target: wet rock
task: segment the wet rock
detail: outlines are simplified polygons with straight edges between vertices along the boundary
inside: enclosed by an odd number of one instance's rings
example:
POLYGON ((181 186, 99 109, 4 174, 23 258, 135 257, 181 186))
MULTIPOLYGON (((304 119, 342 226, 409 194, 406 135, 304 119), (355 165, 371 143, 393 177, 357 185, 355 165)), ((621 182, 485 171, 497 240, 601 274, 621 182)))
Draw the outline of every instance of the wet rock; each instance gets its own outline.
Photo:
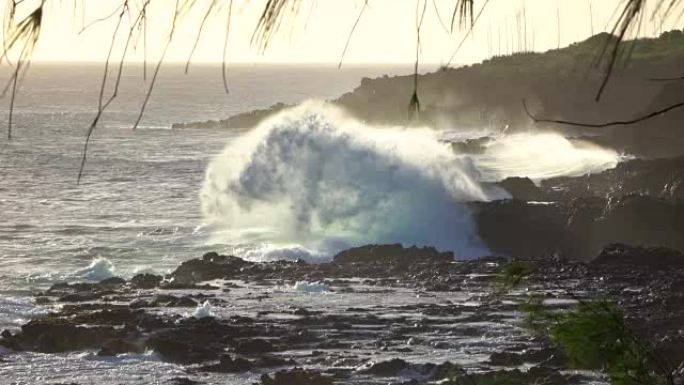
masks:
POLYGON ((143 351, 139 345, 133 342, 120 339, 112 339, 104 342, 98 353, 98 356, 114 356, 119 354, 128 353, 141 353, 143 351))
POLYGON ((222 353, 232 340, 234 328, 211 317, 201 319, 189 318, 171 328, 161 330, 152 334, 147 341, 146 345, 158 353, 165 361, 184 364, 197 363, 212 360, 217 360, 222 353))
POLYGON ((604 197, 616 197, 635 194, 667 199, 684 199, 684 156, 674 158, 664 159, 637 159, 620 163, 615 168, 598 173, 577 177, 566 177, 552 178, 541 182, 541 188, 556 200, 569 200, 574 198, 591 196, 604 197))
POLYGON ((402 371, 408 368, 409 364, 405 361, 401 359, 396 358, 388 361, 384 361, 373 363, 366 369, 364 371, 370 374, 381 376, 396 376, 402 371))
POLYGON ((192 380, 186 377, 176 377, 172 379, 171 380, 169 384, 170 385, 197 385, 201 384, 200 382, 192 380))
POLYGON ((429 373, 430 373, 428 377, 432 380, 438 381, 446 379, 450 379, 455 378, 460 374, 464 373, 464 370, 459 366, 448 361, 447 361, 439 365, 429 364, 424 365, 423 371, 429 373))
POLYGON ((276 350, 272 343, 264 339, 257 338, 253 338, 244 341, 240 341, 235 348, 235 352, 239 354, 250 355, 260 354, 270 352, 276 350))
POLYGON ((124 279, 117 277, 110 277, 112 278, 107 278, 99 282, 98 285, 103 286, 113 287, 117 287, 122 286, 126 284, 126 282, 124 279))
POLYGON ((451 380, 458 384, 469 384, 473 383, 478 384, 496 384, 519 385, 526 385, 538 383, 542 383, 550 385, 567 385, 572 377, 566 376, 555 370, 541 367, 532 367, 526 373, 518 369, 494 371, 486 373, 462 373, 451 380))
POLYGON ((405 248, 400 244, 389 244, 385 245, 370 245, 353 248, 341 252, 334 256, 333 261, 340 264, 353 263, 403 263, 407 264, 418 263, 446 263, 454 261, 454 256, 452 252, 440 252, 431 247, 424 247, 420 248, 415 246, 405 248))
POLYGON ((544 194, 540 188, 536 186, 532 180, 526 177, 509 177, 500 182, 496 183, 496 185, 504 189, 511 195, 513 199, 525 201, 540 201, 544 200, 544 194))
POLYGON ((198 302, 188 296, 184 296, 178 297, 173 295, 165 294, 160 294, 156 296, 151 300, 150 305, 154 307, 190 307, 195 308, 198 304, 198 302))
POLYGON ((9 330, 5 329, 0 333, 0 337, 5 338, 10 338, 12 337, 12 333, 9 330))
POLYGON ((311 371, 298 368, 293 368, 295 369, 279 371, 275 373, 273 378, 266 374, 262 375, 261 380, 262 385, 332 385, 333 383, 332 379, 325 377, 318 373, 311 371))
POLYGON ((514 200, 500 200, 500 201, 472 203, 473 212, 478 230, 478 234, 494 254, 512 257, 533 258, 543 257, 553 253, 565 244, 565 228, 566 220, 556 205, 543 205, 514 200))
POLYGON ((488 144, 494 140, 490 137, 481 137, 479 138, 473 138, 455 142, 451 142, 451 146, 453 151, 459 154, 481 154, 485 153, 488 144))
POLYGON ((523 365, 524 361, 520 353, 500 352, 495 352, 490 355, 489 364, 496 366, 518 366, 523 365))
POLYGON ((595 265, 630 265, 656 268, 679 267, 684 267, 684 254, 676 250, 662 247, 649 248, 639 247, 634 247, 619 243, 606 246, 603 250, 591 263, 595 265))
POLYGON ((684 251, 684 202, 668 200, 654 197, 630 195, 611 199, 596 197, 583 197, 564 202, 548 203, 534 203, 512 200, 469 203, 481 238, 494 254, 525 259, 546 259, 556 256, 566 256, 574 259, 589 260, 599 253, 605 245, 618 242, 648 246, 663 246, 684 251))
POLYGON ((230 256, 219 256, 215 253, 207 253, 203 259, 195 259, 184 262, 173 272, 168 276, 172 279, 172 283, 181 284, 192 284, 203 281, 207 281, 220 278, 230 279, 238 273, 244 268, 253 264, 238 257, 230 256))
POLYGON ((248 371, 254 368, 254 365, 249 361, 245 359, 241 358, 236 358, 234 359, 228 355, 222 355, 218 364, 207 366, 200 368, 200 371, 204 371, 226 373, 239 373, 248 371))
POLYGON ((22 350, 28 350, 48 353, 52 353, 99 348, 104 341, 124 337, 125 332, 110 326, 78 326, 64 319, 47 317, 31 321, 21 327, 21 332, 12 338, 17 343, 21 346, 22 350))
POLYGON ((296 365, 295 361, 291 359, 286 359, 279 357, 271 355, 264 355, 257 358, 253 363, 256 367, 263 368, 277 367, 279 366, 296 365))
POLYGON ((144 274, 140 274, 136 275, 131 279, 130 283, 132 288, 143 289, 150 289, 154 288, 158 286, 162 280, 161 276, 146 273, 144 274))

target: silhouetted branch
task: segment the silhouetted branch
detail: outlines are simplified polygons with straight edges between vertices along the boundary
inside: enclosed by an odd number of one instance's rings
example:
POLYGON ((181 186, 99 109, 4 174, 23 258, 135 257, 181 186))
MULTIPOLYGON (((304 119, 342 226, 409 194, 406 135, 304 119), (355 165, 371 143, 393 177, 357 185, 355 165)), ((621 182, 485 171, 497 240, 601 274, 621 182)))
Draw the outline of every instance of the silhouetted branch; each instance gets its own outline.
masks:
POLYGON ((228 94, 229 90, 227 78, 227 57, 229 41, 230 30, 233 4, 233 0, 229 0, 228 13, 226 23, 226 29, 224 38, 224 42, 222 58, 222 79, 225 92, 228 94))
POLYGON ((126 7, 127 6, 127 2, 125 2, 114 9, 110 14, 106 14, 108 15, 96 19, 83 26, 79 32, 77 33, 81 34, 91 27, 101 22, 102 22, 106 21, 120 13, 120 11, 126 7))
POLYGON ((543 118, 532 114, 529 110, 525 99, 523 99, 523 106, 526 114, 536 123, 549 123, 592 128, 604 128, 614 126, 619 126, 630 125, 644 121, 666 113, 673 110, 684 107, 684 102, 679 102, 638 117, 634 119, 610 121, 602 123, 592 123, 580 122, 568 120, 543 118))
MULTIPOLYGON (((137 118, 131 129, 136 130, 139 124, 142 119, 158 76, 160 70, 173 38, 176 30, 178 17, 181 14, 184 7, 179 8, 180 0, 176 0, 176 4, 174 16, 172 21, 171 30, 161 55, 154 70, 152 78, 137 118)), ((185 6, 188 2, 186 1, 185 6)))
POLYGON ((214 9, 216 5, 216 0, 211 0, 209 6, 206 11, 198 29, 198 33, 197 34, 191 50, 185 67, 185 74, 188 73, 192 58, 199 42, 205 25, 209 17, 214 9))
POLYGON ((488 4, 489 4, 490 0, 485 0, 485 1, 482 7, 475 18, 472 20, 470 28, 468 30, 454 51, 445 65, 446 68, 451 64, 456 55, 460 50, 463 45, 467 39, 473 31, 477 22, 483 13, 488 4))
POLYGON ((141 10, 137 18, 130 27, 127 39, 120 60, 114 86, 111 94, 105 102, 104 95, 108 78, 111 57, 119 30, 122 22, 125 11, 123 9, 120 15, 112 37, 106 61, 100 88, 98 103, 98 109, 96 114, 87 131, 82 152, 81 161, 77 178, 77 186, 82 178, 83 173, 87 157, 88 146, 93 133, 101 117, 105 111, 118 95, 125 59, 135 30, 139 24, 144 20, 145 9, 149 4, 151 0, 145 0, 141 10))
POLYGON ((356 28, 364 13, 368 5, 368 0, 365 0, 363 5, 352 27, 348 36, 343 50, 338 64, 338 68, 341 68, 343 60, 347 51, 349 45, 352 37, 356 28))

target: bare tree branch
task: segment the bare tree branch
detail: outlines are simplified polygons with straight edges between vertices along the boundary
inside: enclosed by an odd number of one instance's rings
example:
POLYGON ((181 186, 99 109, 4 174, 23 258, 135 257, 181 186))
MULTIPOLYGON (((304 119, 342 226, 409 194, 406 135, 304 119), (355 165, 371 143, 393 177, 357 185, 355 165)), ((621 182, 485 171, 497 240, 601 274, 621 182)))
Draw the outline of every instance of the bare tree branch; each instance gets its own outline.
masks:
POLYGON ((665 114, 670 111, 684 107, 684 102, 679 102, 632 119, 611 121, 600 123, 591 123, 557 119, 550 119, 537 116, 531 113, 529 110, 525 99, 522 101, 525 113, 536 123, 549 123, 591 128, 604 128, 614 126, 619 126, 632 125, 665 114))
POLYGON ((368 0, 364 0, 364 3, 352 27, 348 36, 343 50, 338 64, 338 68, 341 68, 342 64, 344 58, 351 40, 355 30, 365 11, 368 5, 368 0))

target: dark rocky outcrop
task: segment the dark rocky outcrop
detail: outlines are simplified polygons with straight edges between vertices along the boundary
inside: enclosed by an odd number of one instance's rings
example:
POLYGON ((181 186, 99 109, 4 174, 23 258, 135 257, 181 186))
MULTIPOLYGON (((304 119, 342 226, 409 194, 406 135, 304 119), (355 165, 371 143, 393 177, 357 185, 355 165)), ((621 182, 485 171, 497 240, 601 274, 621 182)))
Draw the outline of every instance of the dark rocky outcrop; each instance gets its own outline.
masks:
POLYGON ((567 201, 575 198, 590 197, 613 198, 628 195, 642 195, 660 198, 668 200, 684 200, 684 156, 662 159, 638 159, 622 162, 614 168, 598 173, 575 177, 561 177, 548 179, 541 182, 541 188, 549 200, 560 201, 567 201))
POLYGON ((417 263, 447 263, 454 260, 454 256, 452 252, 440 252, 431 247, 424 247, 420 248, 416 246, 405 248, 400 244, 393 244, 389 245, 371 245, 353 248, 340 252, 332 258, 334 262, 343 264, 350 263, 402 263, 406 264, 417 263))
POLYGON ((298 368, 293 368, 295 369, 279 371, 275 373, 273 378, 266 374, 262 375, 261 379, 262 385, 332 385, 333 383, 332 379, 325 377, 318 373, 311 371, 298 368))
POLYGON ((598 265, 628 265, 639 266, 647 268, 653 268, 684 267, 684 254, 676 250, 662 247, 649 248, 639 247, 634 247, 623 244, 612 244, 605 247, 602 251, 591 263, 598 265))
POLYGON ((158 286, 162 282, 162 277, 157 275, 149 274, 138 274, 133 277, 130 281, 131 287, 135 288, 144 289, 150 289, 158 286))
POLYGON ((230 279, 243 268, 251 265, 251 263, 240 258, 232 256, 222 256, 215 253, 211 252, 204 255, 202 259, 194 259, 184 262, 174 271, 169 276, 172 284, 194 284, 199 282, 222 278, 230 279))
POLYGON ((409 367, 409 363, 399 358, 396 358, 391 360, 372 363, 365 371, 371 374, 378 376, 396 376, 402 371, 409 367))
POLYGON ((495 184, 508 192, 514 200, 531 201, 540 201, 545 200, 545 195, 539 187, 537 187, 531 179, 524 177, 509 177, 495 184))
POLYGON ((546 258, 556 255, 585 260, 593 259, 605 245, 618 242, 651 246, 663 246, 684 251, 684 202, 655 197, 639 195, 629 195, 610 199, 594 197, 577 198, 566 202, 532 203, 522 201, 508 200, 470 204, 480 236, 495 254, 523 258, 546 258))

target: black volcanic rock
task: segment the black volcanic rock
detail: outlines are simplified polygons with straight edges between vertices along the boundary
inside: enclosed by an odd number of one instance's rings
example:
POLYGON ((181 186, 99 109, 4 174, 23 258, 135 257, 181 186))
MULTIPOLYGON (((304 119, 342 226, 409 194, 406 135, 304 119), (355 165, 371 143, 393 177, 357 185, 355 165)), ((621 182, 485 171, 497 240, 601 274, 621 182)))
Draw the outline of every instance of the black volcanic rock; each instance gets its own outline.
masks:
POLYGON ((276 350, 272 343, 266 340, 258 338, 253 338, 255 339, 251 339, 239 342, 235 348, 235 352, 239 354, 250 355, 260 354, 270 352, 276 350))
POLYGON ((503 255, 511 257, 537 258, 552 254, 562 249, 567 244, 565 229, 566 219, 558 205, 534 204, 516 200, 501 200, 489 202, 477 202, 471 204, 479 235, 488 247, 497 255, 503 255))
POLYGON ((144 289, 150 289, 154 288, 158 286, 162 280, 162 277, 157 275, 149 274, 139 274, 134 276, 130 281, 131 287, 135 288, 144 289))
POLYGON ((489 137, 481 137, 479 138, 474 138, 450 143, 453 151, 459 154, 482 154, 487 150, 487 145, 493 141, 493 138, 489 137))
POLYGON ((137 344, 133 342, 122 339, 114 339, 105 341, 98 352, 98 356, 114 356, 118 354, 129 353, 127 352, 137 353, 141 353, 142 351, 141 347, 137 344))
POLYGON ((544 200, 544 194, 540 188, 536 186, 532 180, 526 177, 509 177, 495 184, 501 187, 511 194, 513 199, 527 201, 539 201, 544 200))
POLYGON ((29 350, 47 353, 53 353, 98 348, 107 340, 121 338, 125 336, 124 332, 111 326, 79 326, 69 321, 58 318, 48 318, 50 317, 31 321, 22 326, 20 334, 11 338, 20 345, 23 350, 29 350))
POLYGON ((623 244, 617 243, 606 246, 603 251, 591 262, 596 265, 630 265, 661 268, 674 266, 679 267, 684 267, 684 254, 676 250, 662 247, 649 248, 639 247, 633 247, 623 244))
POLYGON ((479 236, 494 254, 527 259, 547 258, 556 255, 589 261, 602 250, 603 246, 613 243, 636 244, 651 247, 662 246, 684 251, 684 202, 644 195, 628 195, 616 198, 584 197, 561 202, 532 203, 514 200, 470 203, 479 236))
POLYGON ((371 374, 379 376, 396 376, 402 371, 408 368, 409 364, 405 361, 398 358, 374 363, 365 371, 371 374))
POLYGON ((548 179, 541 182, 541 187, 545 194, 555 200, 568 200, 573 198, 593 196, 606 198, 627 195, 642 195, 672 200, 684 200, 684 156, 679 157, 662 159, 636 159, 620 163, 614 168, 598 173, 577 177, 560 177, 548 179))
POLYGON ((262 385, 332 385, 333 381, 329 378, 315 372, 299 368, 295 368, 290 370, 284 370, 276 372, 273 378, 266 374, 262 375, 261 379, 262 385))
POLYGON ((238 257, 230 256, 220 256, 215 253, 208 253, 201 259, 195 259, 184 262, 174 271, 169 276, 174 284, 193 284, 199 282, 222 278, 230 278, 239 272, 243 268, 253 264, 238 257))
POLYGON ((405 249, 401 244, 390 244, 386 245, 370 245, 353 248, 343 251, 334 256, 333 261, 340 264, 353 263, 403 263, 407 264, 418 263, 447 263, 454 260, 454 256, 452 252, 440 252, 432 247, 423 247, 421 248, 414 246, 405 249))
POLYGON ((188 319, 172 328, 161 330, 151 335, 145 345, 158 353, 165 361, 184 364, 198 363, 204 361, 217 360, 232 341, 235 332, 235 328, 211 317, 199 319, 188 319))

